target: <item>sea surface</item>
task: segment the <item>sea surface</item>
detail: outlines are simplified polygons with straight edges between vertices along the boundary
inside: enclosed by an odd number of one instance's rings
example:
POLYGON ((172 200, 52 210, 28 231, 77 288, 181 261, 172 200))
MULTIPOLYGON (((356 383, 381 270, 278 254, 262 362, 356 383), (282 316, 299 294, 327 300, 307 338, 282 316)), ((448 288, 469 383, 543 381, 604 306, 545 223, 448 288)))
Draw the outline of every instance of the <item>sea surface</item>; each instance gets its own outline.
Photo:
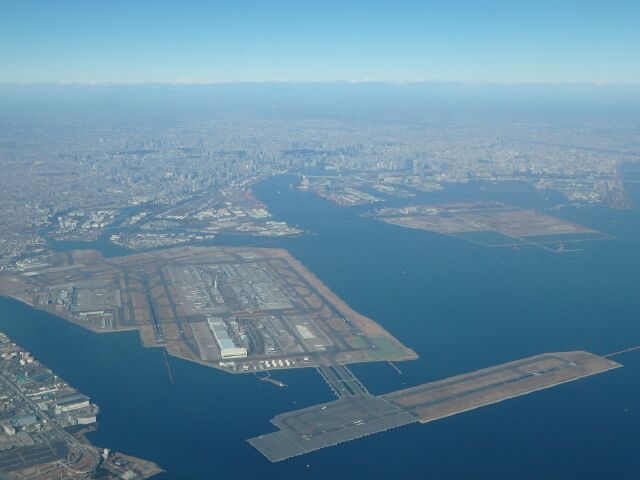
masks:
MULTIPOLYGON (((142 349, 137 333, 95 334, 10 299, 0 299, 0 328, 101 407, 98 431, 88 436, 93 443, 156 462, 168 472, 157 479, 351 479, 396 478, 453 479, 638 479, 640 475, 640 350, 616 357, 624 368, 427 424, 415 424, 271 465, 246 442, 248 438, 274 430, 268 420, 280 412, 332 400, 332 394, 314 370, 296 370, 273 374, 289 386, 281 389, 249 375, 233 375, 170 357, 174 382, 170 383, 160 349, 142 349)), ((613 234, 618 239, 583 243, 581 252, 557 254, 537 248, 486 248, 460 239, 393 226, 358 216, 372 207, 340 208, 311 194, 290 188, 297 177, 281 176, 256 185, 255 192, 276 216, 313 234, 287 239, 267 239, 221 236, 211 243, 285 247, 353 308, 374 319, 421 356, 417 361, 397 363, 402 375, 385 363, 355 365, 352 369, 372 393, 378 394, 541 353, 579 349, 604 354, 640 344, 640 211, 564 207, 551 213, 613 234)), ((390 200, 391 205, 416 201, 498 200, 547 210, 564 201, 557 195, 540 193, 524 184, 467 184, 405 200, 390 200)), ((102 240, 88 245, 111 255, 123 254, 102 240)), ((629 185, 636 204, 640 204, 639 184, 629 185)), ((78 247, 59 242, 55 248, 78 247)))

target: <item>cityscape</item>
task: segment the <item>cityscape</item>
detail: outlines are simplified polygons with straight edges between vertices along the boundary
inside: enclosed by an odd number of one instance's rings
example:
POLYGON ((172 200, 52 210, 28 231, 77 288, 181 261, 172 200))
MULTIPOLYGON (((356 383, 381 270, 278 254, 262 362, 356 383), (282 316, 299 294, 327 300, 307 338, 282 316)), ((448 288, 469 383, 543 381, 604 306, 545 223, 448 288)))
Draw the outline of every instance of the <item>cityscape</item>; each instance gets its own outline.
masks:
POLYGON ((0 480, 372 480, 397 478, 459 480, 635 480, 640 478, 640 274, 640 4, 637 0, 508 2, 493 0, 363 2, 358 0, 288 1, 0 1, 0 480))
POLYGON ((39 142, 24 142, 33 126, 14 122, 2 124, 0 146, 4 169, 1 186, 6 194, 1 208, 0 269, 14 271, 50 253, 49 240, 92 241, 113 230, 114 224, 130 227, 109 236, 112 242, 134 250, 207 239, 224 232, 269 236, 304 234, 303 229, 273 217, 249 192, 253 183, 273 174, 320 169, 319 175, 302 174, 300 187, 344 206, 383 205, 385 198, 410 198, 418 192, 436 191, 452 184, 477 181, 496 182, 525 182, 544 192, 560 192, 566 204, 624 209, 634 207, 622 179, 625 166, 638 158, 628 126, 559 131, 544 125, 455 125, 432 127, 416 124, 394 126, 365 124, 358 129, 319 121, 291 124, 283 121, 272 124, 244 123, 239 131, 227 124, 159 126, 151 136, 147 132, 153 124, 119 131, 115 125, 83 125, 81 130, 43 122, 40 126, 43 135, 39 142), (295 141, 288 140, 295 131, 295 141))

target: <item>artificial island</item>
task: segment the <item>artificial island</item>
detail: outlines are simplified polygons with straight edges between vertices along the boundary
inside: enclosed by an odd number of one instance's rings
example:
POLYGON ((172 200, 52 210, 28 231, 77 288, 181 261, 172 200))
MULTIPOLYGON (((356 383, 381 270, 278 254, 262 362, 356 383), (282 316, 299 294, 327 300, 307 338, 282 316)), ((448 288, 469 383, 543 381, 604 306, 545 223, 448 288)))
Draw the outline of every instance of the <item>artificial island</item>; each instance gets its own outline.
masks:
POLYGON ((525 246, 534 246, 556 253, 562 253, 578 251, 577 244, 588 241, 614 239, 614 236, 538 211, 520 208, 493 201, 479 201, 442 204, 423 204, 392 208, 382 208, 364 215, 389 224, 456 237, 486 247, 506 247, 517 248, 525 246))
POLYGON ((285 250, 241 247, 180 247, 107 259, 97 252, 85 250, 55 254, 46 262, 17 274, 6 274, 0 277, 0 292, 62 317, 95 332, 105 332, 137 329, 145 346, 162 346, 172 355, 235 373, 265 371, 275 369, 322 366, 384 360, 405 360, 417 358, 415 353, 403 345, 377 323, 355 312, 290 255, 285 250))
POLYGON ((0 275, 0 294, 18 299, 36 308, 51 312, 94 332, 137 330, 144 346, 165 348, 172 355, 232 373, 267 373, 275 369, 315 368, 338 398, 334 401, 278 415, 271 421, 279 430, 248 441, 271 462, 278 461, 415 422, 428 422, 617 368, 621 365, 607 358, 581 351, 548 353, 377 396, 372 395, 346 365, 354 363, 378 361, 398 361, 416 359, 417 355, 374 321, 355 312, 285 250, 248 247, 179 247, 106 259, 97 251, 85 250, 57 253, 18 272, 0 275))

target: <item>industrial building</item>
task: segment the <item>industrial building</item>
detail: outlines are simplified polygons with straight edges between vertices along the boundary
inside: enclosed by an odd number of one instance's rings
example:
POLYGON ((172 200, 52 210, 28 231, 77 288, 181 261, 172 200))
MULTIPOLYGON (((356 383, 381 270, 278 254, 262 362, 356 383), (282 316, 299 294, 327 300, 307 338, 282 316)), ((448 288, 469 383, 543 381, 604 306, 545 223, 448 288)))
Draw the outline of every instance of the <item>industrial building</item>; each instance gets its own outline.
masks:
POLYGON ((246 348, 238 346, 229 335, 227 328, 222 319, 206 317, 210 329, 214 336, 220 350, 220 354, 223 359, 232 358, 247 358, 247 352, 246 348))
POLYGON ((81 394, 77 393, 65 396, 56 400, 55 413, 59 415, 66 412, 70 412, 76 410, 90 407, 90 402, 88 398, 81 394))

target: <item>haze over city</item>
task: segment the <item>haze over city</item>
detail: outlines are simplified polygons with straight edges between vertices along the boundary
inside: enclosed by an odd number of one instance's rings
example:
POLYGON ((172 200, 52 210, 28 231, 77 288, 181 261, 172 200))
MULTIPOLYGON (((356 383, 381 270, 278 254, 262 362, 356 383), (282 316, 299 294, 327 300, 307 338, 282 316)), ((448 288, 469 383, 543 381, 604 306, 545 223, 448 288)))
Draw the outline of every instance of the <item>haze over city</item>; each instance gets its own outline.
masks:
POLYGON ((640 5, 631 1, 322 1, 0 1, 0 477, 8 479, 325 479, 430 478, 463 479, 634 479, 639 476, 640 314, 640 62, 640 5))

